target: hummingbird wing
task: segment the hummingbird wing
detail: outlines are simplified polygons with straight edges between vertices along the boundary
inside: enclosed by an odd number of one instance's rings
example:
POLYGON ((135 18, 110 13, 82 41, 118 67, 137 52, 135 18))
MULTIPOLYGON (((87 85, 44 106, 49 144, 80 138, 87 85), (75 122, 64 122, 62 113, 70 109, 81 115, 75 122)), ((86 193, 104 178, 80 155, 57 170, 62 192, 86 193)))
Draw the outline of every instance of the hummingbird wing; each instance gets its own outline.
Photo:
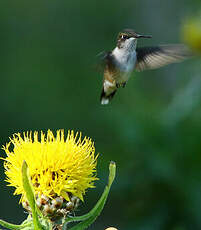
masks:
POLYGON ((137 60, 135 69, 138 71, 143 71, 143 70, 160 68, 161 67, 169 64, 174 63, 180 62, 192 56, 191 52, 190 51, 185 45, 179 44, 174 44, 170 45, 163 45, 152 47, 147 47, 137 48, 136 50, 137 56, 137 60))
POLYGON ((102 51, 95 56, 97 57, 99 64, 100 62, 102 66, 105 67, 105 66, 108 62, 109 61, 110 61, 112 53, 111 51, 102 51))
POLYGON ((99 72, 103 72, 105 68, 109 62, 111 58, 111 51, 102 51, 96 55, 96 59, 95 70, 99 72))

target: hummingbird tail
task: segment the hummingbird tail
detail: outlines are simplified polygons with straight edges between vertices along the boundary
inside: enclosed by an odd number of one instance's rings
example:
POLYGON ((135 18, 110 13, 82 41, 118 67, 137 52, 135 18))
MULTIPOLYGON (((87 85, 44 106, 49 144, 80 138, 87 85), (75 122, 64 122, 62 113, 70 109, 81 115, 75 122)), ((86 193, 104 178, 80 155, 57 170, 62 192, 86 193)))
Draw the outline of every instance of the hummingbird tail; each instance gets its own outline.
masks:
POLYGON ((103 87, 100 99, 102 105, 108 104, 115 94, 116 93, 116 89, 115 88, 113 92, 111 92, 108 96, 104 90, 104 87, 103 87))

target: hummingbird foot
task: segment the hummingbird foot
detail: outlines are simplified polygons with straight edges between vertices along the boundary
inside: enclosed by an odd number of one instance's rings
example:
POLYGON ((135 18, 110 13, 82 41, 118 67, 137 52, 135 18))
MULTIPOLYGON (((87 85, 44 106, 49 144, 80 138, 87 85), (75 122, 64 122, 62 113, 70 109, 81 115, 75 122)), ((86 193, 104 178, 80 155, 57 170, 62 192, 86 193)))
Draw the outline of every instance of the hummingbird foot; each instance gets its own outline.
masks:
POLYGON ((125 88, 126 84, 127 84, 127 82, 123 82, 125 83, 122 83, 122 87, 125 88))
POLYGON ((124 83, 116 83, 116 87, 118 88, 122 87, 123 89, 125 87, 127 82, 122 82, 124 83))

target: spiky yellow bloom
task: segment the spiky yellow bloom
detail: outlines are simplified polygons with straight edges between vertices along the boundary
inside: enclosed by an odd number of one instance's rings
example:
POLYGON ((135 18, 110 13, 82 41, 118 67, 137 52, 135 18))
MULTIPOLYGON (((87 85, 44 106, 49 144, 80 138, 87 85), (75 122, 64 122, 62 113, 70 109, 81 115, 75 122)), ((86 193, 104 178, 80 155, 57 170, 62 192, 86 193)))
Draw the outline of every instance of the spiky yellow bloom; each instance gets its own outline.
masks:
POLYGON ((66 138, 63 130, 58 130, 56 136, 53 135, 52 131, 48 130, 47 134, 43 134, 42 130, 39 136, 37 131, 32 136, 32 132, 14 134, 10 142, 3 147, 7 155, 4 159, 4 165, 7 178, 8 186, 14 186, 16 189, 14 194, 21 194, 21 201, 26 201, 25 191, 23 190, 21 167, 24 160, 27 162, 32 183, 34 187, 35 195, 38 196, 44 195, 50 198, 54 198, 56 196, 61 196, 68 200, 69 200, 68 194, 71 194, 83 200, 83 196, 87 188, 92 188, 94 180, 97 180, 96 175, 97 156, 95 156, 95 149, 94 144, 91 139, 86 137, 82 140, 78 132, 75 136, 73 131, 69 131, 66 138))

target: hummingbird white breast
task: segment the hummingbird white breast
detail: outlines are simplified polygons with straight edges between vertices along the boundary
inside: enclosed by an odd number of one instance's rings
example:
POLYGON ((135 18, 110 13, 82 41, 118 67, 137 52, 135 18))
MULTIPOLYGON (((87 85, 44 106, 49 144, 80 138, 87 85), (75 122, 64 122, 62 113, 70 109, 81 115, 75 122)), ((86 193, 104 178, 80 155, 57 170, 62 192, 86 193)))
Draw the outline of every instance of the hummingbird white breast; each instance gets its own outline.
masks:
POLYGON ((117 83, 127 82, 129 78, 131 73, 133 70, 135 66, 137 57, 136 56, 136 52, 135 50, 136 46, 136 42, 133 41, 133 37, 132 40, 125 46, 121 48, 117 47, 112 51, 112 54, 114 58, 114 62, 116 66, 116 67, 120 72, 120 73, 115 80, 117 81, 117 83))

